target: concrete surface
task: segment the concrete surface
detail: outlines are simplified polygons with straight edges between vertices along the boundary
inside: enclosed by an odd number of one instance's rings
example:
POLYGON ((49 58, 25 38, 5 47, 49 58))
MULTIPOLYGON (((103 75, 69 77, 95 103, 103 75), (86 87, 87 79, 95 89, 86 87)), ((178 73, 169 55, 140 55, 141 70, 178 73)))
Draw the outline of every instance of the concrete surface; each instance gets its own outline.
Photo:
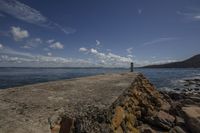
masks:
POLYGON ((109 74, 87 77, 79 78, 68 80, 56 81, 25 86, 21 87, 11 88, 3 90, 0 90, 0 133, 46 133, 50 132, 50 126, 48 120, 51 117, 57 114, 64 113, 69 117, 73 118, 85 112, 89 109, 89 106, 105 109, 109 107, 122 93, 126 89, 128 88, 137 76, 137 73, 124 73, 122 74, 109 74))

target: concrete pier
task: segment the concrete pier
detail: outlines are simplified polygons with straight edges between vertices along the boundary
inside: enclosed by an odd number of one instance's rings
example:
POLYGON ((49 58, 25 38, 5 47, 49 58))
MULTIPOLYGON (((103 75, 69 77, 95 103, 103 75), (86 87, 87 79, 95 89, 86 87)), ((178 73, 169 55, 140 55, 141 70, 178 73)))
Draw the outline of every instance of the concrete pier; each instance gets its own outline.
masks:
POLYGON ((53 132, 58 129, 53 129, 55 125, 55 122, 59 115, 64 115, 71 119, 72 118, 76 118, 86 114, 83 113, 87 113, 90 108, 97 108, 103 110, 108 109, 112 104, 131 84, 137 76, 137 73, 125 73, 121 74, 110 74, 79 78, 68 80, 56 81, 25 86, 0 90, 0 133, 43 133, 53 132))
POLYGON ((107 74, 66 80, 56 81, 25 86, 0 90, 0 133, 124 133, 169 132, 175 132, 180 131, 184 133, 190 132, 193 133, 199 132, 200 123, 199 114, 200 107, 199 102, 199 98, 195 95, 190 96, 179 94, 162 92, 158 92, 152 84, 142 74, 131 72, 130 73, 112 74, 107 74), (173 101, 174 98, 180 101, 173 101))

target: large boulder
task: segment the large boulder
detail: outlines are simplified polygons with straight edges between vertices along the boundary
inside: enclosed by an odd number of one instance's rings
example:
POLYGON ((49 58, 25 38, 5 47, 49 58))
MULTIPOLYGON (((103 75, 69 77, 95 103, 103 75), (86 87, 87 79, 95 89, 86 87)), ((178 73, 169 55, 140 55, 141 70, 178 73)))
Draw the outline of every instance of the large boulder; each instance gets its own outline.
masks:
POLYGON ((186 121, 186 125, 190 130, 192 133, 199 133, 200 129, 200 108, 199 106, 191 105, 189 106, 183 107, 182 110, 184 114, 186 121))
POLYGON ((149 124, 162 128, 168 130, 172 127, 174 126, 174 124, 175 118, 171 115, 163 111, 158 111, 156 115, 149 118, 148 119, 149 124))

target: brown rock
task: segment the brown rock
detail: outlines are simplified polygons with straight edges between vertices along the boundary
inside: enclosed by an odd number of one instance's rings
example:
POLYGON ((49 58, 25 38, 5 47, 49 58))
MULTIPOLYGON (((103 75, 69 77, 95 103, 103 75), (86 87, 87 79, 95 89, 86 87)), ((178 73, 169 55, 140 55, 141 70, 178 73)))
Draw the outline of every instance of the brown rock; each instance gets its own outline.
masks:
POLYGON ((163 110, 169 112, 169 111, 171 107, 171 105, 167 102, 163 102, 161 106, 161 110, 163 110))
POLYGON ((185 124, 185 123, 184 119, 178 116, 175 116, 175 122, 177 126, 184 126, 185 124))
POLYGON ((123 133, 123 130, 120 125, 115 131, 114 133, 123 133))
POLYGON ((136 111, 136 113, 135 114, 137 118, 141 118, 141 111, 136 111))
POLYGON ((139 130, 136 128, 132 128, 131 133, 139 133, 139 130))
POLYGON ((169 133, 187 133, 181 128, 182 127, 176 126, 170 130, 169 133))
POLYGON ((128 113, 126 115, 126 121, 130 122, 132 126, 134 126, 137 119, 136 120, 136 116, 132 115, 134 114, 128 113))
POLYGON ((138 105, 139 103, 139 101, 137 99, 133 98, 131 98, 131 101, 135 104, 133 105, 138 105))
POLYGON ((169 129, 174 125, 175 118, 171 115, 167 113, 163 112, 165 111, 160 111, 156 114, 157 115, 149 118, 148 117, 149 124, 160 127, 164 129, 170 130, 169 129))
POLYGON ((60 129, 60 125, 55 125, 55 126, 51 128, 51 133, 59 133, 60 129))
POLYGON ((156 133, 156 131, 152 129, 149 125, 145 124, 144 124, 140 126, 139 129, 140 133, 156 133))
POLYGON ((199 133, 200 131, 200 107, 193 105, 185 107, 182 108, 182 109, 185 115, 186 123, 186 125, 192 133, 199 133))
POLYGON ((114 128, 115 128, 119 127, 124 118, 124 110, 121 106, 117 106, 115 110, 115 112, 114 116, 112 120, 112 124, 114 128))

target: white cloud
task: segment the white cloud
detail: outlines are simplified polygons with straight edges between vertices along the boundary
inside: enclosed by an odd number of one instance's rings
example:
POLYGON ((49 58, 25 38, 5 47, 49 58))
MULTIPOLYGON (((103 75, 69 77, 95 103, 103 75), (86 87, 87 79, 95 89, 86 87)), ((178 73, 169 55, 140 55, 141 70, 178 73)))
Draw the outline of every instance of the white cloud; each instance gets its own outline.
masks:
POLYGON ((35 41, 39 43, 42 43, 42 40, 39 38, 35 38, 35 41))
POLYGON ((133 58, 133 55, 129 55, 131 54, 127 55, 128 56, 126 57, 133 58))
POLYGON ((96 65, 97 64, 104 67, 129 67, 130 63, 131 61, 132 63, 132 59, 130 57, 126 57, 115 54, 110 52, 108 53, 99 52, 97 49, 92 48, 88 50, 85 52, 89 52, 92 57, 94 57, 94 61, 96 65))
POLYGON ((3 44, 0 44, 0 49, 3 49, 3 44))
POLYGON ((59 42, 54 42, 56 43, 51 44, 49 47, 53 49, 63 49, 64 47, 64 45, 59 42))
POLYGON ((25 46, 24 44, 23 48, 28 48, 28 49, 37 47, 39 45, 43 43, 43 41, 39 38, 35 38, 33 39, 27 40, 25 46))
POLYGON ((88 51, 87 48, 83 47, 79 48, 80 53, 81 52, 85 52, 88 51))
POLYGON ((129 53, 127 54, 131 54, 133 49, 132 47, 125 50, 129 53))
POLYGON ((53 43, 55 40, 54 39, 50 39, 50 40, 45 41, 49 44, 53 43))
POLYGON ((101 44, 99 40, 96 40, 96 46, 99 46, 101 44))
POLYGON ((143 46, 145 46, 152 45, 165 42, 173 40, 174 40, 178 39, 174 37, 162 37, 164 38, 159 38, 154 40, 143 43, 142 47, 143 46))
POLYGON ((40 12, 16 0, 0 0, 0 9, 1 11, 6 13, 18 19, 25 21, 29 23, 40 25, 44 25, 47 21, 47 18, 43 16, 40 12))
POLYGON ((195 18, 193 19, 200 20, 200 15, 197 15, 193 17, 195 18))
POLYGON ((50 52, 47 53, 48 56, 52 56, 52 53, 50 52))
POLYGON ((11 29, 11 33, 14 39, 17 41, 21 40, 25 38, 29 37, 29 34, 27 30, 24 30, 19 27, 12 26, 11 29))
POLYGON ((85 59, 87 60, 75 58, 55 57, 51 55, 53 54, 47 52, 47 56, 40 55, 36 55, 28 53, 19 52, 11 49, 6 48, 4 49, 0 49, 0 62, 1 60, 0 66, 11 66, 36 67, 84 67, 97 66, 91 62, 92 61, 85 59))
POLYGON ((66 34, 66 35, 75 33, 76 31, 76 29, 69 27, 64 27, 57 24, 54 25, 57 27, 66 34))
POLYGON ((191 9, 185 12, 179 11, 177 11, 178 16, 179 15, 180 15, 184 16, 187 20, 192 21, 200 21, 200 9, 194 8, 189 8, 191 9))
POLYGON ((96 54, 98 54, 98 51, 97 50, 92 48, 91 50, 90 48, 91 53, 96 54))
POLYGON ((106 51, 111 52, 113 50, 109 49, 106 49, 106 51))
POLYGON ((140 60, 134 59, 133 61, 131 57, 126 57, 122 56, 112 53, 102 53, 95 49, 89 49, 87 52, 92 56, 88 59, 82 59, 66 57, 58 57, 52 56, 52 52, 47 52, 47 56, 41 55, 35 55, 33 54, 16 51, 15 50, 5 47, 2 49, 0 49, 0 62, 1 60, 0 66, 19 66, 26 67, 24 66, 31 67, 97 67, 101 66, 106 67, 129 67, 130 63, 130 62, 134 62, 134 66, 142 66, 154 64, 160 64, 173 62, 178 60, 176 60, 168 58, 160 60, 153 61, 151 60, 140 60))
POLYGON ((39 11, 19 1, 15 0, 0 0, 0 11, 1 11, 12 16, 14 16, 13 17, 26 22, 29 23, 37 25, 44 27, 58 28, 59 29, 66 34, 76 33, 76 30, 72 28, 65 28, 62 26, 50 20, 46 17, 39 11))

